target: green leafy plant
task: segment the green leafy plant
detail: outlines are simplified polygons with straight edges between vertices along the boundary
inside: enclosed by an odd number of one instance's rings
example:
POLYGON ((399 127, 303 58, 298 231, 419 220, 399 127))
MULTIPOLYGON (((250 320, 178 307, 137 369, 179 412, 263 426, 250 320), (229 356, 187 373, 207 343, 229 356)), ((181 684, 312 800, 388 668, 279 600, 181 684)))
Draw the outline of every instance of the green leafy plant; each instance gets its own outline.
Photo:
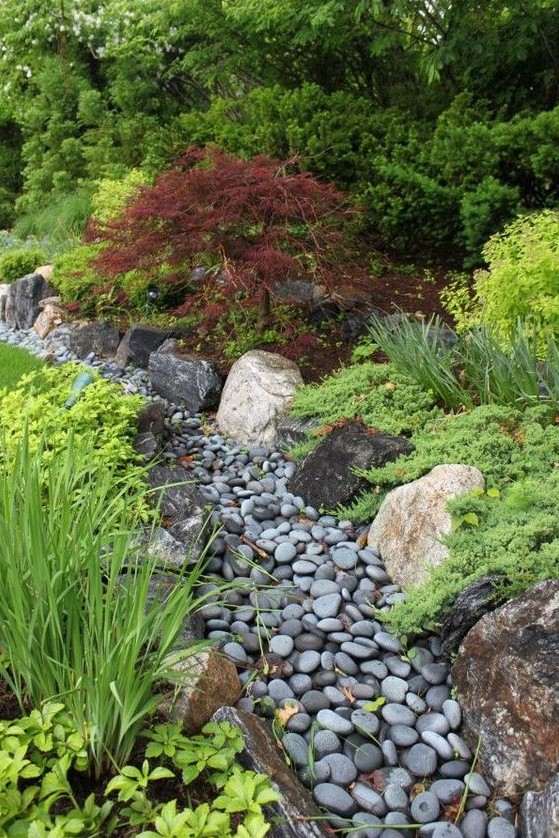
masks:
POLYGON ((31 247, 10 249, 0 255, 0 282, 6 283, 10 283, 32 272, 46 261, 46 254, 44 250, 38 247, 31 247))
POLYGON ((58 823, 59 835, 80 831, 90 820, 98 827, 106 820, 113 805, 109 802, 101 807, 96 807, 91 795, 81 810, 68 778, 70 770, 83 772, 88 764, 86 741, 77 731, 70 717, 61 703, 47 702, 24 717, 13 721, 0 721, 0 828, 10 835, 27 835, 32 825, 37 836, 57 834, 46 829, 56 826, 50 813, 64 801, 71 810, 66 819, 67 832, 58 823))
MULTIPOLYGON (((151 769, 146 755, 141 764, 125 765, 107 784, 104 780, 83 800, 83 775, 88 766, 87 743, 76 729, 71 716, 62 704, 50 702, 14 721, 0 721, 0 829, 11 836, 32 836, 36 838, 66 838, 73 835, 112 835, 130 831, 144 838, 263 838, 271 830, 264 811, 267 805, 279 799, 279 794, 272 788, 269 778, 241 768, 235 758, 243 746, 241 733, 226 723, 209 723, 197 736, 182 738, 181 746, 171 755, 162 755, 162 764, 151 769), (176 757, 183 752, 191 755, 193 761, 202 763, 195 798, 206 800, 198 805, 180 806, 176 799, 167 800, 169 786, 183 793, 176 777, 176 757), (217 774, 209 764, 222 743, 228 743, 225 769, 217 774), (163 779, 168 786, 160 796, 158 786, 163 779), (100 792, 107 798, 116 797, 100 803, 100 792)), ((165 731, 166 725, 160 725, 154 730, 143 731, 152 741, 177 739, 176 730, 165 731)))
POLYGON ((23 707, 27 699, 37 707, 50 696, 62 697, 76 726, 87 743, 92 768, 97 775, 111 766, 125 764, 144 721, 157 705, 154 685, 170 680, 173 662, 194 652, 198 646, 180 650, 177 643, 187 617, 204 601, 195 593, 205 562, 185 563, 173 586, 162 588, 161 567, 156 557, 143 549, 138 539, 140 506, 146 490, 130 484, 126 476, 95 458, 96 439, 94 433, 66 434, 65 448, 45 464, 46 444, 39 439, 31 450, 29 436, 25 431, 15 449, 0 449, 0 567, 8 590, 0 605, 0 645, 6 657, 0 671, 23 707))
POLYGON ((57 459, 66 449, 70 435, 88 435, 92 441, 91 457, 94 463, 116 468, 138 487, 144 485, 145 470, 139 464, 139 458, 131 445, 137 428, 136 419, 143 400, 136 396, 126 396, 117 385, 107 382, 96 373, 78 364, 69 363, 58 367, 45 366, 22 377, 12 391, 0 391, 0 421, 5 434, 6 453, 16 452, 25 431, 30 452, 41 450, 41 458, 45 465, 57 459), (81 372, 90 372, 95 381, 80 392, 72 407, 65 407, 73 384, 81 372))

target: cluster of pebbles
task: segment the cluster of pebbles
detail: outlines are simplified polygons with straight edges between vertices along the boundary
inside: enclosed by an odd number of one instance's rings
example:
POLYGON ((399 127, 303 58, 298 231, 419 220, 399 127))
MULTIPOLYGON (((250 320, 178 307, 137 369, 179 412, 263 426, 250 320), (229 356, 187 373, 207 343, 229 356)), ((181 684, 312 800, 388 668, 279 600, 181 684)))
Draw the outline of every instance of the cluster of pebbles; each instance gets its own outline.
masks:
MULTIPOLYGON (((203 497, 214 505, 213 519, 221 528, 210 549, 208 571, 232 584, 224 595, 220 581, 207 584, 208 601, 203 610, 207 634, 237 666, 246 689, 238 707, 274 719, 274 728, 289 761, 333 825, 356 838, 516 838, 515 809, 506 799, 494 799, 486 781, 475 769, 473 753, 460 734, 461 710, 453 695, 449 663, 441 654, 440 640, 435 634, 406 649, 378 618, 405 594, 392 584, 377 553, 366 546, 351 522, 321 514, 287 489, 296 466, 281 453, 257 446, 245 447, 224 439, 208 422, 173 405, 166 406, 167 460, 187 456, 203 497)), ((89 357, 88 362, 129 391, 152 396, 145 371, 120 368, 89 357)), ((3 332, 0 336, 41 354, 41 342, 25 333, 3 332)), ((60 352, 60 360, 67 360, 68 353, 60 352)))

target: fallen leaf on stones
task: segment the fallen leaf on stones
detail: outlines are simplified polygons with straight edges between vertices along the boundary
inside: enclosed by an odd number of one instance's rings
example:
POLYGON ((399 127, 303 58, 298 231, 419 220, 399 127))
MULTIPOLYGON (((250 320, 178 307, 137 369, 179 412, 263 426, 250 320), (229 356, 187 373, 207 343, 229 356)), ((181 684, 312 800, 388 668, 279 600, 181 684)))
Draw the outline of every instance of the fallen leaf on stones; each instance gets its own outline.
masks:
POLYGON ((345 686, 341 688, 341 692, 352 705, 356 700, 356 698, 351 689, 351 687, 347 687, 345 686))
POLYGON ((381 707, 385 704, 387 699, 383 696, 380 696, 374 700, 363 705, 362 709, 372 713, 374 713, 381 707))
POLYGON ((359 781, 364 783, 372 788, 379 793, 382 793, 386 784, 386 779, 384 773, 378 770, 372 771, 374 772, 360 774, 358 778, 359 781))
POLYGON ((287 705, 283 708, 278 708, 275 712, 275 716, 279 723, 284 727, 287 723, 291 717, 299 712, 298 706, 295 704, 291 705, 287 705))

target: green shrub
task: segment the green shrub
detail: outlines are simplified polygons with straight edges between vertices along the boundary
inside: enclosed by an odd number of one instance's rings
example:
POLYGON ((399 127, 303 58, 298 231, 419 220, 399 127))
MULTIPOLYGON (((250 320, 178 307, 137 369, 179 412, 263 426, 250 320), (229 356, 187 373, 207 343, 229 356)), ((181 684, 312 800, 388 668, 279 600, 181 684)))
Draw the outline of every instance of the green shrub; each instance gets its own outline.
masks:
POLYGON ((46 254, 44 250, 38 247, 30 247, 26 248, 9 249, 0 256, 0 282, 10 283, 32 272, 46 261, 46 254))
MULTIPOLYGON (((360 193, 371 230, 376 236, 380 235, 381 246, 400 255, 422 258, 428 250, 431 258, 455 252, 460 253, 461 237, 461 227, 459 215, 459 203, 462 192, 459 188, 440 183, 435 175, 422 171, 419 165, 413 166, 405 162, 384 162, 381 157, 371 182, 360 193)), ((413 160, 413 147, 411 142, 407 148, 413 160)))
POLYGON ((465 262, 465 266, 479 264, 479 254, 488 238, 499 230, 517 214, 520 208, 520 191, 518 187, 507 186, 491 175, 482 180, 473 191, 466 192, 461 200, 460 209, 460 215, 465 245, 470 257, 465 262))
POLYGON ((508 341, 520 318, 527 334, 531 335, 536 330, 539 342, 539 351, 544 351, 547 339, 559 340, 559 212, 548 210, 520 217, 498 234, 491 237, 482 251, 488 264, 488 270, 477 271, 474 276, 474 295, 471 302, 459 297, 460 292, 447 294, 446 304, 450 310, 454 309, 459 315, 458 324, 461 329, 483 323, 491 327, 498 336, 508 341))
POLYGON ((132 446, 132 441, 136 431, 136 417, 143 400, 137 396, 124 396, 118 385, 108 382, 92 371, 74 363, 68 363, 58 367, 46 367, 22 377, 13 392, 0 391, 0 425, 3 429, 8 453, 16 451, 25 430, 21 417, 25 417, 31 452, 41 450, 41 459, 46 466, 64 454, 70 435, 91 435, 95 444, 91 454, 94 465, 116 468, 127 473, 134 483, 143 484, 142 476, 144 471, 132 446), (70 395, 72 385, 79 373, 85 371, 92 374, 94 381, 81 392, 75 404, 69 409, 64 406, 70 395), (43 437, 48 440, 48 445, 42 446, 43 437))
POLYGON ((82 310, 84 314, 89 311, 94 314, 96 307, 96 298, 92 293, 95 288, 102 284, 103 280, 93 267, 93 263, 101 248, 100 244, 78 244, 78 245, 57 258, 54 263, 53 278, 53 283, 65 303, 76 301, 82 303, 82 310))
MULTIPOLYGON (((317 418, 325 427, 342 419, 360 418, 368 425, 393 434, 410 434, 418 430, 440 413, 434 405, 434 399, 427 391, 389 364, 376 364, 369 361, 349 366, 326 378, 319 384, 305 385, 297 390, 290 409, 295 416, 303 418, 317 418)), ((321 430, 312 434, 312 443, 317 444, 321 430)), ((294 449, 295 456, 303 451, 294 449)), ((305 446, 305 452, 310 446, 305 446)))

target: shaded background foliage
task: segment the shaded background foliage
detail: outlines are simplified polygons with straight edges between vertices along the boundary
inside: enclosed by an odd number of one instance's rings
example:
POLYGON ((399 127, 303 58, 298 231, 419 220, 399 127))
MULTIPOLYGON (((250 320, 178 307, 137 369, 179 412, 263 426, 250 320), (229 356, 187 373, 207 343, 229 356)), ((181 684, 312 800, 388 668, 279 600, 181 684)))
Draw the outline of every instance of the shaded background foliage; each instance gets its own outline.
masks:
POLYGON ((18 222, 20 232, 47 232, 54 213, 65 215, 78 230, 92 210, 89 200, 99 178, 119 178, 135 167, 152 176, 166 168, 184 147, 212 142, 245 158, 264 153, 282 159, 297 154, 302 167, 360 198, 365 206, 365 230, 373 244, 400 257, 476 264, 486 238, 521 211, 557 206, 559 157, 559 13, 554 0, 491 0, 481 5, 473 0, 396 0, 388 5, 378 0, 178 0, 146 0, 133 7, 122 0, 110 0, 101 7, 89 0, 49 3, 39 0, 5 0, 0 28, 0 80, 4 94, 0 115, 0 228, 18 222))

